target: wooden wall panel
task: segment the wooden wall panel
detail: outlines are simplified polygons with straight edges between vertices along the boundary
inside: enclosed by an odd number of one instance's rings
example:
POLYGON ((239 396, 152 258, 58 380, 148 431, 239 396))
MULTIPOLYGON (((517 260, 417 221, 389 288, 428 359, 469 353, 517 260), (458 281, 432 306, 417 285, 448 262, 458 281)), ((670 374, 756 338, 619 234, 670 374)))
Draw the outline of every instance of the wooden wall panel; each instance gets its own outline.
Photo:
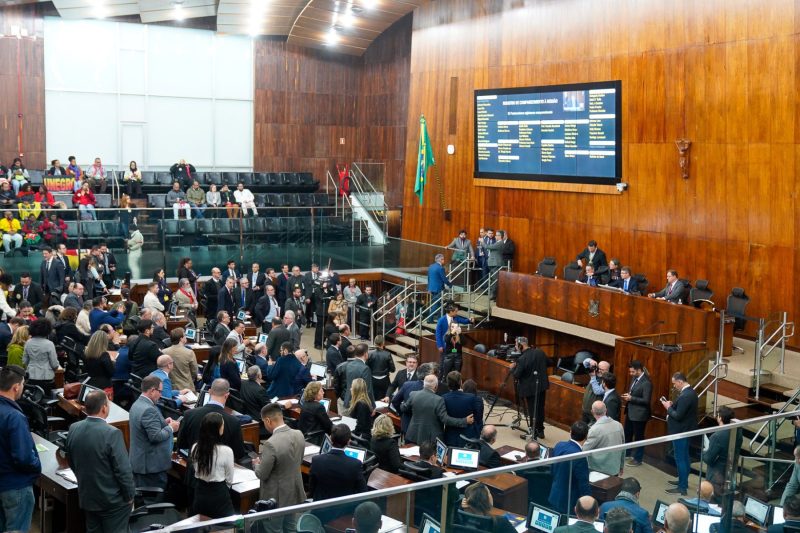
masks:
POLYGON ((752 298, 748 313, 759 317, 783 309, 800 321, 800 302, 796 298, 800 265, 799 232, 800 107, 796 98, 800 84, 800 2, 785 0, 765 3, 758 0, 672 0, 566 0, 559 2, 511 2, 507 0, 440 0, 415 11, 411 44, 405 176, 414 176, 418 135, 416 126, 420 113, 426 114, 451 221, 443 219, 435 182, 429 181, 424 206, 418 206, 409 179, 404 188, 403 238, 446 244, 462 226, 473 236, 482 225, 507 229, 517 244, 517 268, 531 273, 544 255, 556 256, 560 269, 593 237, 604 250, 648 276, 652 286, 663 286, 666 268, 677 268, 682 277, 708 279, 720 306, 733 286, 743 286, 752 298), (473 187, 473 93, 474 89, 609 80, 623 80, 623 178, 630 188, 620 196, 473 187), (692 141, 689 181, 681 178, 675 139, 685 137, 692 141), (456 132, 452 134, 448 106, 452 78, 458 78, 456 132), (455 155, 446 155, 446 144, 455 144, 455 155))
POLYGON ((23 126, 21 142, 23 160, 27 167, 39 169, 44 168, 48 160, 45 153, 44 57, 43 52, 43 20, 35 4, 24 6, 0 8, 0 30, 6 37, 0 38, 0 117, 0 161, 7 165, 16 157, 20 155, 19 128, 18 113, 23 114, 23 126), (10 36, 13 27, 24 28, 30 37, 19 39, 10 36), (18 79, 22 87, 21 110, 18 97, 18 79))
POLYGON ((257 41, 255 59, 255 133, 254 168, 260 171, 312 171, 325 187, 327 171, 335 175, 336 163, 364 162, 382 166, 387 205, 398 206, 403 202, 403 177, 405 159, 411 29, 410 14, 377 38, 361 58, 344 57, 331 52, 309 49, 291 45, 279 40, 265 39, 257 41))

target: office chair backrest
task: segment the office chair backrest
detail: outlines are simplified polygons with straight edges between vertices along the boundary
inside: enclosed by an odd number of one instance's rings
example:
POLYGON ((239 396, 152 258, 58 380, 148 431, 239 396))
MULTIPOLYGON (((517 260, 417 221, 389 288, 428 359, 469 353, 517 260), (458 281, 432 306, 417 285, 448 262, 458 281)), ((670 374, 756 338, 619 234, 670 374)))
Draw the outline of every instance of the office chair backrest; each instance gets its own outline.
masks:
POLYGON ((176 510, 174 505, 169 503, 156 503, 137 508, 132 511, 129 518, 129 527, 131 531, 143 531, 147 528, 156 524, 160 525, 162 528, 173 524, 183 519, 180 513, 176 510))
POLYGON ((551 257, 545 257, 538 265, 537 270, 538 274, 544 277, 550 278, 554 278, 557 266, 555 258, 551 257))
POLYGON ((713 296, 713 292, 708 287, 708 280, 697 279, 694 287, 690 290, 689 297, 689 301, 698 308, 703 303, 699 300, 708 300, 710 301, 713 296))
POLYGON ((409 461, 405 461, 399 471, 400 475, 412 481, 426 481, 431 479, 432 471, 427 467, 419 466, 409 461))
POLYGON ((468 437, 463 434, 458 435, 464 442, 464 448, 469 449, 476 450, 480 450, 480 439, 468 437))
POLYGON ((310 513, 304 513, 297 519, 296 528, 297 533, 324 533, 323 525, 318 517, 310 513))
POLYGON ((578 280, 582 271, 581 267, 575 262, 571 262, 564 267, 564 280, 573 282, 578 280))
POLYGON ((638 287, 639 292, 643 295, 646 294, 647 289, 649 285, 649 282, 644 274, 636 274, 631 277, 636 280, 638 287))
POLYGON ((561 376, 561 380, 567 383, 573 383, 574 381, 574 374, 571 372, 566 372, 561 376))
POLYGON ((493 520, 491 516, 483 516, 470 513, 467 512, 462 509, 457 509, 454 523, 478 529, 484 531, 491 531, 493 528, 493 520))
POLYGON ((727 299, 726 306, 727 307, 726 312, 735 318, 734 326, 734 330, 741 330, 745 328, 746 321, 745 318, 745 310, 750 300, 750 299, 745 293, 744 289, 739 287, 734 287, 727 299))

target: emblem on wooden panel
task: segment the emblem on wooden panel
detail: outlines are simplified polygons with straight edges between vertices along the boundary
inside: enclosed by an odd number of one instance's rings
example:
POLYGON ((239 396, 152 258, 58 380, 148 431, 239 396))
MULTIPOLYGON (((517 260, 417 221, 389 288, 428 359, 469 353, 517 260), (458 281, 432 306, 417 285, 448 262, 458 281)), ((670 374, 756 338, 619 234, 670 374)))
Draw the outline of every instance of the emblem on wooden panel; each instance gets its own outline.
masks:
POLYGON ((591 300, 590 298, 588 306, 588 312, 591 317, 598 317, 600 313, 599 307, 600 305, 600 300, 591 300))

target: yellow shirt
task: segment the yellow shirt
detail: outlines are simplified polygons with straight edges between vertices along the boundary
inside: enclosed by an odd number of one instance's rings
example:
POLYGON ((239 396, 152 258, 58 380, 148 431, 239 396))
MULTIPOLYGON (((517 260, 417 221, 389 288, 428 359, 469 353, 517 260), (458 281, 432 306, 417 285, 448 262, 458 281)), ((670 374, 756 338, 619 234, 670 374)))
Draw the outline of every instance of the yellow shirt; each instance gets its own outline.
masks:
POLYGON ((6 233, 12 231, 16 232, 20 232, 21 228, 20 220, 14 219, 9 220, 4 216, 0 221, 0 233, 6 233))

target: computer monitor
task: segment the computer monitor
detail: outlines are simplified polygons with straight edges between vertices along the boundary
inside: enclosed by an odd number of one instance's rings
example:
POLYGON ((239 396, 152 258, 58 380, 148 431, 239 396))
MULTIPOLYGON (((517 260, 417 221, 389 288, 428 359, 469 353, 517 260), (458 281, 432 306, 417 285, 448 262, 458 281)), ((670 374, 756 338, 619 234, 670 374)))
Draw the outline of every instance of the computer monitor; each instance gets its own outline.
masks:
POLYGON ((663 527, 665 523, 665 514, 669 506, 669 504, 661 500, 657 500, 652 514, 652 519, 655 524, 661 527, 663 527))
POLYGON ((436 452, 437 460, 440 465, 444 466, 447 454, 448 447, 441 439, 437 438, 436 441, 436 452))
POLYGON ((260 333, 258 337, 258 343, 261 344, 266 344, 268 339, 268 334, 266 333, 260 333))
POLYGON ((418 531, 420 533, 440 533, 440 523, 427 514, 423 513, 422 519, 418 531))
POLYGON ((177 303, 174 302, 169 305, 168 312, 170 316, 177 316, 178 314, 178 307, 177 303))
POLYGON ((327 368, 326 365, 318 363, 311 363, 310 374, 317 377, 325 377, 327 368))
POLYGON ((783 507, 775 506, 774 505, 773 510, 772 524, 782 524, 785 522, 783 510, 783 507))
POLYGON ((526 524, 529 531, 548 533, 553 533, 558 526, 561 520, 561 515, 553 510, 543 507, 535 503, 530 503, 526 524))
POLYGON ((85 402, 87 395, 93 391, 100 390, 101 389, 96 388, 85 383, 81 385, 78 397, 78 401, 83 404, 85 402))
POLYGON ((770 505, 750 496, 746 496, 744 504, 745 508, 745 516, 760 526, 763 527, 767 525, 767 520, 769 515, 770 505))
POLYGON ((540 460, 542 460, 548 458, 550 453, 550 448, 539 443, 540 449, 540 460))
POLYGON ((329 412, 329 411, 331 400, 326 398, 323 398, 320 402, 324 408, 326 413, 329 412))
POLYGON ((716 524, 720 523, 721 517, 708 515, 706 514, 696 513, 694 516, 694 526, 693 531, 696 533, 710 533, 710 528, 712 524, 716 524))
POLYGON ((247 317, 246 311, 242 310, 241 310, 237 313, 236 318, 241 321, 246 321, 247 317))
MULTIPOLYGON (((593 526, 597 532, 603 533, 604 529, 604 522, 598 520, 593 523, 593 526)), ((572 525, 576 523, 579 519, 577 517, 571 516, 572 517, 568 517, 568 522, 567 520, 568 525, 572 525)))
POLYGON ((365 459, 367 454, 367 450, 363 448, 350 446, 344 448, 344 454, 349 457, 356 459, 363 463, 365 459))
POLYGON ((332 442, 329 436, 325 435, 322 445, 320 448, 320 454, 322 454, 326 453, 332 449, 332 442))
POLYGON ((187 341, 191 341, 193 342, 198 339, 197 338, 197 329, 187 328, 185 331, 185 336, 187 340, 187 341))
POLYGON ((478 450, 474 450, 459 448, 450 448, 448 464, 453 468, 458 468, 466 470, 473 470, 478 468, 479 452, 478 450))

